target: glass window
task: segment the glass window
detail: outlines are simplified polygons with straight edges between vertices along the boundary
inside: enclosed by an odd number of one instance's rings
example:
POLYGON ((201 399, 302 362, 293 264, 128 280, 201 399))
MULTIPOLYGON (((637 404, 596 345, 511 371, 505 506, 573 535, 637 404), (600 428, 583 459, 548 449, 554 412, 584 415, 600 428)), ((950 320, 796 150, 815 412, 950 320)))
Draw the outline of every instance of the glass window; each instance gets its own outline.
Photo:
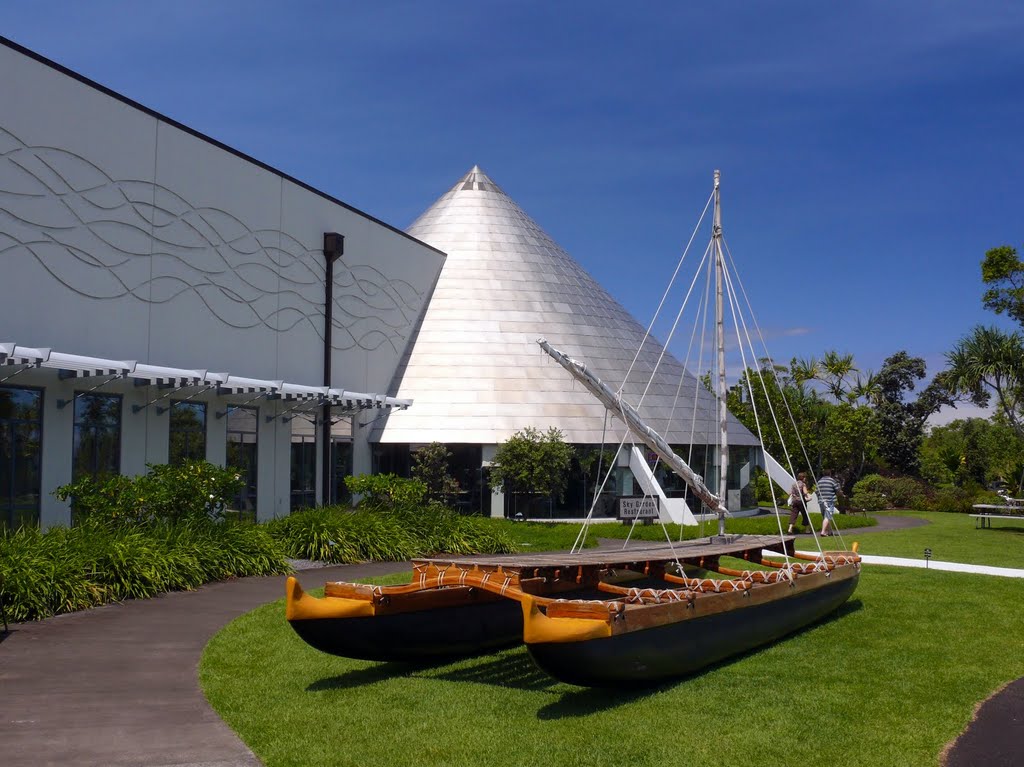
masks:
POLYGON ((351 500, 351 494, 345 481, 346 477, 351 476, 353 469, 353 445, 351 439, 339 438, 332 438, 332 476, 331 487, 332 495, 330 502, 334 504, 348 504, 351 500))
POLYGON ((120 470, 121 430, 122 420, 122 397, 116 394, 76 393, 74 402, 73 481, 88 477, 96 479, 118 474, 120 470))
POLYGON ((24 525, 38 525, 40 517, 42 398, 42 390, 13 387, 0 387, 0 525, 14 529, 24 525))
POLYGON ((190 460, 201 461, 206 459, 206 420, 207 408, 206 403, 183 401, 172 401, 170 408, 169 444, 168 463, 174 465, 190 460))
POLYGON ((227 444, 226 467, 233 469, 241 475, 245 484, 234 500, 233 508, 238 510, 240 519, 256 522, 256 516, 258 466, 257 462, 258 450, 258 409, 251 407, 227 406, 227 444))

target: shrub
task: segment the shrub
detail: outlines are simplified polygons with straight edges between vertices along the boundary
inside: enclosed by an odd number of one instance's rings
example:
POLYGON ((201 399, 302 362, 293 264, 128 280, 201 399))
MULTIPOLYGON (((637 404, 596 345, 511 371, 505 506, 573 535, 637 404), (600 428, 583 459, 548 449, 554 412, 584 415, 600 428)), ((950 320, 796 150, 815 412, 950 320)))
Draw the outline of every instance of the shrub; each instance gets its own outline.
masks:
POLYGON ((72 499, 77 520, 87 516, 94 516, 106 521, 133 521, 137 522, 172 521, 189 518, 221 518, 227 505, 243 487, 243 480, 234 470, 223 468, 205 461, 191 461, 178 465, 148 465, 149 474, 132 477, 117 475, 97 480, 88 477, 58 488, 53 494, 61 500, 72 499))
POLYGON ((353 563, 363 561, 401 561, 416 555, 416 547, 412 535, 404 529, 395 514, 365 511, 353 511, 339 507, 321 507, 295 512, 289 516, 272 521, 266 526, 271 535, 282 545, 290 556, 334 563, 353 563))
POLYGON ((99 515, 86 517, 73 527, 54 527, 44 533, 32 526, 0 533, 0 573, 4 578, 0 597, 12 621, 39 619, 123 599, 152 597, 167 590, 190 590, 210 581, 229 577, 283 573, 290 570, 282 551, 265 529, 257 526, 195 518, 172 522, 139 523, 103 520, 99 515))
POLYGON ((511 553, 516 549, 508 535, 480 518, 462 516, 438 504, 429 504, 418 508, 389 511, 353 511, 338 507, 331 507, 303 510, 266 524, 268 530, 290 556, 334 563, 350 563, 362 561, 399 561, 432 554, 511 553))
POLYGON ((422 504, 427 493, 427 486, 419 480, 402 478, 395 474, 386 474, 348 476, 345 480, 346 485, 351 492, 362 496, 360 507, 371 510, 392 510, 413 508, 422 504))
POLYGON ((567 487, 569 471, 574 453, 573 447, 565 443, 562 432, 553 426, 543 433, 533 427, 527 427, 498 446, 493 461, 490 480, 496 492, 500 490, 508 494, 535 493, 546 497, 561 496, 567 487))
POLYGON ((456 497, 460 490, 459 482, 450 474, 449 461, 452 455, 445 445, 438 442, 433 442, 416 450, 413 456, 412 476, 424 484, 431 499, 437 501, 449 503, 456 497))
POLYGON ((853 507, 859 509, 866 511, 880 511, 891 507, 888 501, 884 494, 868 490, 853 494, 851 502, 853 507))
POLYGON ((888 499, 891 508, 912 509, 923 509, 927 507, 929 491, 921 482, 909 477, 894 477, 892 478, 883 478, 882 485, 883 491, 888 499))
POLYGON ((754 474, 755 474, 753 484, 757 502, 770 505, 774 502, 780 503, 784 503, 788 495, 788 491, 784 491, 775 484, 764 470, 759 467, 755 467, 754 474))
POLYGON ((969 487, 945 486, 934 492, 930 500, 928 508, 933 511, 956 513, 972 513, 974 503, 988 503, 998 505, 1006 503, 996 492, 981 490, 978 486, 973 485, 969 487))
POLYGON ((854 484, 851 500, 852 506, 869 511, 874 511, 892 508, 915 509, 927 509, 930 505, 931 490, 917 480, 910 477, 886 477, 876 474, 869 474, 854 484))

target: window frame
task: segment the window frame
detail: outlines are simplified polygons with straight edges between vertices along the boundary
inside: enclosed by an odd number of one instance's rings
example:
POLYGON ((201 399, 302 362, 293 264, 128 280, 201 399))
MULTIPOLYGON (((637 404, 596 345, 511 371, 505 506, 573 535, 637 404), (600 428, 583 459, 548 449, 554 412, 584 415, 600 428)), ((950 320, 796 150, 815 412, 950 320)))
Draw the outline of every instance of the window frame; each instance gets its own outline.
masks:
MULTIPOLYGON (((41 522, 41 510, 42 502, 44 441, 45 433, 44 429, 46 392, 45 387, 33 386, 17 386, 0 384, 0 390, 30 391, 38 393, 38 418, 37 422, 39 435, 38 460, 38 489, 34 513, 31 514, 37 527, 41 522)), ((0 526, 15 529, 13 524, 15 513, 26 510, 25 505, 15 505, 14 500, 14 493, 15 485, 13 476, 15 469, 12 455, 12 461, 9 468, 11 473, 11 494, 6 502, 0 505, 0 526)), ((0 423, 5 425, 16 423, 31 423, 23 419, 12 419, 0 418, 0 423)), ((1 466, 0 470, 6 470, 1 466)))

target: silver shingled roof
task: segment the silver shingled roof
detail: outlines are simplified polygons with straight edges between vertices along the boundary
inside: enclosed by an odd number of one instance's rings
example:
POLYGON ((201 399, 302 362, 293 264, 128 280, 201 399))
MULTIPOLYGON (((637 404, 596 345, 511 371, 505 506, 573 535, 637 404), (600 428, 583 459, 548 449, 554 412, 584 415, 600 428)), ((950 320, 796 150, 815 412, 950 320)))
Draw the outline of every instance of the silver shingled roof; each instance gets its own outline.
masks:
MULTIPOLYGON (((373 442, 498 444, 526 426, 560 428, 569 443, 601 443, 605 409, 535 343, 540 336, 586 365, 614 389, 619 387, 646 332, 594 279, 476 166, 410 225, 408 233, 448 254, 423 320, 391 388, 396 397, 414 399, 415 405, 407 411, 392 413, 376 427, 373 442)), ((683 366, 667 354, 640 411, 645 420, 672 444, 689 444, 694 392, 700 391, 694 443, 714 443, 717 430, 714 399, 686 373, 671 430, 667 427, 683 366)), ((636 403, 662 349, 650 338, 625 390, 629 402, 636 403)), ((756 439, 738 422, 730 420, 730 441, 734 444, 756 444, 756 439)), ((621 424, 609 428, 608 441, 621 434, 621 424)), ((652 295, 660 293, 664 286, 652 286, 652 295)))

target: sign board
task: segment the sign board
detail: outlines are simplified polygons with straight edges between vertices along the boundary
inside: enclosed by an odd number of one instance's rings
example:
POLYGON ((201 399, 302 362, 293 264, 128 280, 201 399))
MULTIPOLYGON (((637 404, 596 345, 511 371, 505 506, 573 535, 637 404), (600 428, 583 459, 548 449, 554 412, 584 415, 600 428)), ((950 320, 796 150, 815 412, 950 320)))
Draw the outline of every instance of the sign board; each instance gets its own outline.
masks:
POLYGON ((659 518, 659 498, 655 496, 645 497, 621 497, 617 499, 618 505, 617 518, 621 520, 653 520, 659 518))

